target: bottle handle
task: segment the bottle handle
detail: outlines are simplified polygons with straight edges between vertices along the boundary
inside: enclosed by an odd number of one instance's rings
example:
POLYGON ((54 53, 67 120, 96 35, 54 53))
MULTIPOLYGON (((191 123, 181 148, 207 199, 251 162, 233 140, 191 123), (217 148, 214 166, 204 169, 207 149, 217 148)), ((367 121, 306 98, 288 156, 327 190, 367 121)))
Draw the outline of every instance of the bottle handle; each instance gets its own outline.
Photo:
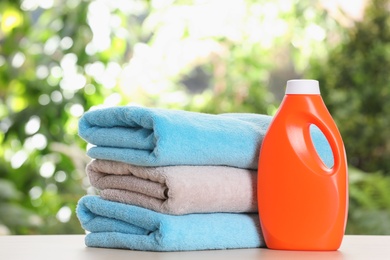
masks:
MULTIPOLYGON (((317 157, 316 161, 320 160, 320 167, 322 171, 320 172, 324 172, 327 176, 332 175, 339 171, 340 166, 341 162, 343 147, 339 146, 344 144, 340 144, 334 133, 330 127, 320 118, 316 117, 311 117, 308 123, 307 129, 305 132, 305 139, 307 144, 311 144, 308 147, 310 153, 315 155, 317 157), (310 125, 313 124, 318 127, 321 132, 323 133, 329 144, 331 149, 334 161, 332 168, 327 167, 323 161, 320 157, 314 145, 310 132, 310 125), (308 139, 311 142, 307 142, 308 139)), ((337 131, 338 134, 338 129, 337 131)))

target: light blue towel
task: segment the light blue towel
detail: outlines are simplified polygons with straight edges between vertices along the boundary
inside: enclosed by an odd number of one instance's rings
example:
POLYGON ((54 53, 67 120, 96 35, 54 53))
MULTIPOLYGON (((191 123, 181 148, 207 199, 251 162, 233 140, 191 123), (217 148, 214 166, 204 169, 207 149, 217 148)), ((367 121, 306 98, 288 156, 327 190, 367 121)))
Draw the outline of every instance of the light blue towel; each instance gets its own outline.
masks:
MULTIPOLYGON (((92 158, 118 161, 141 166, 194 165, 221 165, 252 169, 257 169, 260 144, 273 117, 267 115, 236 113, 215 115, 178 110, 161 109, 130 106, 124 106, 101 109, 87 112, 79 119, 79 135, 88 142, 95 145, 86 153, 92 158)), ((311 132, 313 136, 313 141, 321 157, 328 166, 333 164, 333 156, 327 141, 318 128, 314 128, 311 132)))
POLYGON ((159 213, 140 207, 105 200, 97 196, 88 195, 81 198, 76 209, 77 215, 83 228, 91 233, 87 234, 85 238, 86 245, 90 247, 119 248, 150 251, 178 251, 197 250, 265 247, 264 241, 260 231, 258 215, 254 214, 223 213, 193 214, 176 216, 159 213))

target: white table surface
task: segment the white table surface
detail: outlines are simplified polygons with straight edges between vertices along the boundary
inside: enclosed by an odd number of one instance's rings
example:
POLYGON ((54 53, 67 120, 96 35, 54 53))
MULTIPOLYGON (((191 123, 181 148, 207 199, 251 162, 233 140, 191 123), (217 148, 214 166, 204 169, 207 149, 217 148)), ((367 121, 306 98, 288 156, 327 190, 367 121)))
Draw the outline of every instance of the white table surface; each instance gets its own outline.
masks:
POLYGON ((84 245, 84 235, 36 235, 32 236, 0 236, 0 260, 36 259, 43 260, 71 259, 69 260, 88 259, 94 260, 105 259, 111 260, 124 259, 134 259, 138 260, 151 259, 175 259, 179 260, 196 259, 236 259, 248 260, 255 259, 259 260, 276 259, 301 259, 320 260, 325 259, 330 260, 337 259, 357 260, 361 259, 368 260, 375 260, 377 259, 390 260, 390 236, 345 236, 342 245, 338 251, 324 252, 296 251, 284 251, 254 248, 254 249, 217 250, 201 251, 173 252, 154 252, 138 251, 115 249, 89 248, 84 245))

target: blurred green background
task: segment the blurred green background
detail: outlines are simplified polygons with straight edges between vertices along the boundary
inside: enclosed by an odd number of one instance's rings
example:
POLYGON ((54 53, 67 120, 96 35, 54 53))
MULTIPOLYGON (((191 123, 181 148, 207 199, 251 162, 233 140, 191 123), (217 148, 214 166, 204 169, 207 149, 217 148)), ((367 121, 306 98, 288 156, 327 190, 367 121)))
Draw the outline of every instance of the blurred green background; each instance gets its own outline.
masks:
POLYGON ((320 81, 322 95, 343 136, 349 161, 350 201, 347 234, 390 234, 390 0, 359 1, 337 0, 330 1, 290 0, 181 0, 89 0, 1 0, 0 8, 0 234, 44 234, 83 233, 74 213, 77 200, 86 193, 93 193, 85 176, 84 168, 89 159, 85 154, 87 144, 77 136, 78 118, 91 107, 123 105, 135 103, 146 106, 172 108, 212 113, 243 112, 274 114, 283 96, 286 80, 294 78, 314 78, 320 81))

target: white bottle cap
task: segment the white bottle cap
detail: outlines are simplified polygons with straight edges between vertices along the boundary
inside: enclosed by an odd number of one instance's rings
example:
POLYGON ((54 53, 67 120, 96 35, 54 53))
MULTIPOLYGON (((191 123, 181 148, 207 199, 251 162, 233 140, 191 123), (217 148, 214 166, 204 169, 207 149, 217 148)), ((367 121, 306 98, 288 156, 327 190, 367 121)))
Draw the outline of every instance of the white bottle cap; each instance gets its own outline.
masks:
POLYGON ((319 83, 317 80, 305 79, 301 79, 297 80, 288 80, 287 83, 285 94, 309 94, 313 95, 320 94, 319 83))

